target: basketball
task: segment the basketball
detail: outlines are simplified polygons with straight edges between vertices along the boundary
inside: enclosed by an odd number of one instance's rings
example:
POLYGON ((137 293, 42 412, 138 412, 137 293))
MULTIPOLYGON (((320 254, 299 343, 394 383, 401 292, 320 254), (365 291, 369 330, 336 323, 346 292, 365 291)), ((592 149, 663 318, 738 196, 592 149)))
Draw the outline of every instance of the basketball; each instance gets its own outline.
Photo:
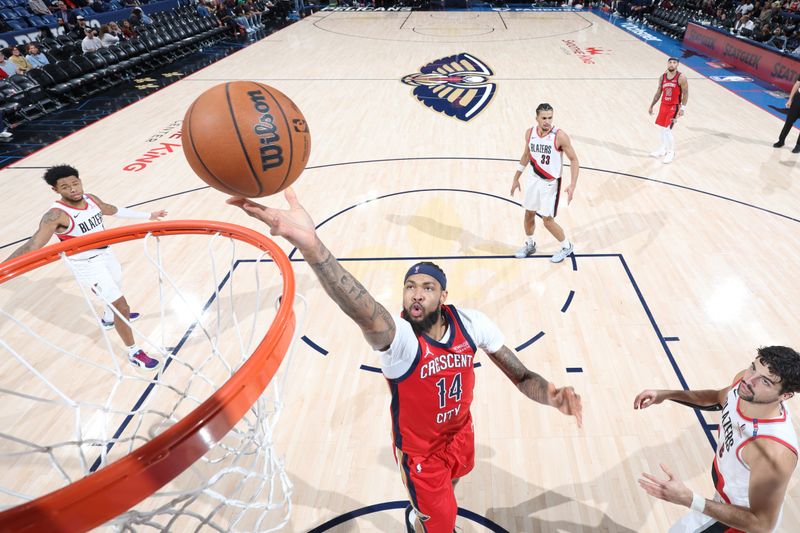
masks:
POLYGON ((235 81, 214 86, 203 93, 188 107, 182 126, 184 154, 192 170, 209 185, 225 193, 253 198, 266 196, 279 192, 292 184, 303 171, 310 155, 310 133, 303 114, 291 99, 276 89, 254 81, 235 81))

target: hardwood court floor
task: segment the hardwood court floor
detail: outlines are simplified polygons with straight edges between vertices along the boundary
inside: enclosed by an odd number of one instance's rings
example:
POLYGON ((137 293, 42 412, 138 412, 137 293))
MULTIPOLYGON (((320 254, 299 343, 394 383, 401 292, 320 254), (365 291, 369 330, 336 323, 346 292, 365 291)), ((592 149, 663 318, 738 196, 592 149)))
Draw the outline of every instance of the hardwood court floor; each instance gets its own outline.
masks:
MULTIPOLYGON (((650 498, 635 485, 641 471, 656 472, 660 461, 672 466, 693 490, 710 497, 711 438, 693 411, 673 404, 634 413, 632 399, 643 388, 681 388, 680 375, 691 388, 720 388, 751 361, 758 345, 800 345, 795 320, 799 316, 800 172, 790 151, 770 148, 781 121, 688 68, 690 99, 687 116, 676 127, 677 157, 670 166, 647 156, 658 145, 658 134, 647 109, 667 56, 590 13, 320 13, 313 15, 0 172, 8 200, 2 214, 3 244, 30 236, 53 197, 39 178, 46 166, 69 161, 80 169, 87 190, 114 204, 169 209, 171 218, 211 218, 260 228, 193 177, 180 152, 180 120, 191 101, 206 88, 231 79, 255 79, 279 88, 299 105, 311 126, 313 147, 309 167, 294 187, 332 250, 390 311, 399 312, 402 274, 417 257, 433 258, 448 272, 450 303, 481 309, 498 323, 526 365, 558 384, 573 384, 584 397, 585 427, 579 431, 572 420, 525 400, 482 355, 473 407, 476 430, 476 468, 456 489, 461 507, 509 531, 664 532, 685 510, 650 498), (574 202, 560 206, 559 219, 576 246, 577 260, 553 266, 548 259, 557 244, 538 227, 539 257, 517 261, 510 256, 522 242, 522 209, 508 195, 511 179, 538 102, 554 105, 556 124, 570 134, 582 167, 574 202), (474 119, 464 123, 420 104, 400 79, 436 59, 467 52, 493 70, 494 97, 474 119), (604 49, 587 64, 574 50, 604 49)), ((288 377, 289 389, 279 440, 296 491, 289 531, 308 531, 343 514, 371 506, 370 511, 329 531, 402 531, 402 509, 391 504, 406 498, 390 452, 388 390, 380 375, 363 368, 379 364, 353 324, 326 298, 306 264, 295 262, 299 290, 311 305, 302 334, 328 354, 299 343, 288 377)), ((789 487, 781 532, 795 531, 800 523, 800 487, 797 474, 789 487)), ((148 288, 121 256, 130 301, 148 288)), ((487 530, 464 517, 457 524, 466 532, 487 530)), ((1 287, 3 303, 13 297, 1 287)))

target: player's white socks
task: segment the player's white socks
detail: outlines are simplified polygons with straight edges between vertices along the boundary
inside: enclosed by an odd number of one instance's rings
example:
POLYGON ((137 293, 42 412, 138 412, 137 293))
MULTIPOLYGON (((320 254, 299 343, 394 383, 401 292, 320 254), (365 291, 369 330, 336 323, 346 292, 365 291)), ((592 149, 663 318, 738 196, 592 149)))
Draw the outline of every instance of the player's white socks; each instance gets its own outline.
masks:
POLYGON ((137 344, 134 344, 134 345, 127 347, 129 354, 131 357, 137 353, 140 349, 137 344))
POLYGON ((535 240, 533 235, 528 235, 526 238, 526 244, 531 246, 535 245, 535 240))
POLYGON ((562 250, 563 249, 569 249, 571 245, 570 240, 569 242, 568 238, 565 238, 561 243, 562 250))
POLYGON ((670 128, 663 127, 662 130, 662 144, 666 152, 670 152, 674 151, 674 137, 672 132, 670 128))

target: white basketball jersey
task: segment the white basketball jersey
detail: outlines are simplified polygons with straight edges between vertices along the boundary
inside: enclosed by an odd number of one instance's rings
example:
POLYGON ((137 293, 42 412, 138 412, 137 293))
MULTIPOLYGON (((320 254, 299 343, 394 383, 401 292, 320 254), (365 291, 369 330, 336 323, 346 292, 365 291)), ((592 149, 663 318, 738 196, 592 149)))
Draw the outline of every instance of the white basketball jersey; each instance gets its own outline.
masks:
MULTIPOLYGON (((56 233, 57 238, 62 241, 87 234, 99 232, 104 230, 103 219, 103 215, 99 206, 91 197, 84 195, 83 198, 86 203, 86 207, 82 209, 71 206, 58 200, 53 203, 51 207, 62 211, 66 213, 70 220, 68 228, 64 232, 56 233)), ((74 259, 82 259, 94 254, 91 250, 71 256, 74 259)))
POLYGON ((529 140, 529 146, 531 161, 534 173, 542 179, 552 180, 560 178, 562 170, 562 153, 560 149, 556 148, 556 136, 558 128, 554 127, 543 137, 538 137, 537 127, 535 124, 531 130, 531 134, 529 140))
POLYGON ((738 394, 739 381, 728 392, 719 426, 717 450, 712 468, 712 478, 717 491, 725 502, 749 508, 749 487, 750 469, 740 455, 744 447, 755 439, 770 439, 784 445, 797 455, 798 437, 791 423, 791 418, 786 405, 782 403, 782 416, 771 419, 751 419, 742 414, 738 394))

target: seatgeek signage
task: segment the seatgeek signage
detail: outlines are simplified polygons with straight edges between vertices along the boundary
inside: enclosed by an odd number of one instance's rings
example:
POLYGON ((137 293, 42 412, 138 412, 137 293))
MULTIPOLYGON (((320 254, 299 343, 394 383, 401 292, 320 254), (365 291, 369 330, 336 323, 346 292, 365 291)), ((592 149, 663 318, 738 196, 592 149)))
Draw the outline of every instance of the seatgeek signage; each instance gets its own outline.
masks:
MULTIPOLYGON (((27 29, 8 32, 0 34, 0 48, 3 48, 37 41, 39 33, 38 28, 25 28, 27 29)), ((86 18, 87 25, 94 27, 98 27, 109 22, 116 22, 120 20, 128 18, 131 14, 132 8, 127 8, 122 10, 118 10, 111 12, 99 13, 86 18)), ((178 0, 164 0, 162 1, 140 6, 143 11, 148 14, 177 8, 179 4, 178 0)), ((54 34, 64 34, 63 29, 56 24, 50 27, 54 34)))
POLYGON ((772 84, 784 90, 789 91, 800 74, 800 61, 793 58, 734 37, 722 31, 718 31, 694 24, 689 24, 684 37, 684 45, 728 64, 735 68, 746 72, 761 80, 772 84))

